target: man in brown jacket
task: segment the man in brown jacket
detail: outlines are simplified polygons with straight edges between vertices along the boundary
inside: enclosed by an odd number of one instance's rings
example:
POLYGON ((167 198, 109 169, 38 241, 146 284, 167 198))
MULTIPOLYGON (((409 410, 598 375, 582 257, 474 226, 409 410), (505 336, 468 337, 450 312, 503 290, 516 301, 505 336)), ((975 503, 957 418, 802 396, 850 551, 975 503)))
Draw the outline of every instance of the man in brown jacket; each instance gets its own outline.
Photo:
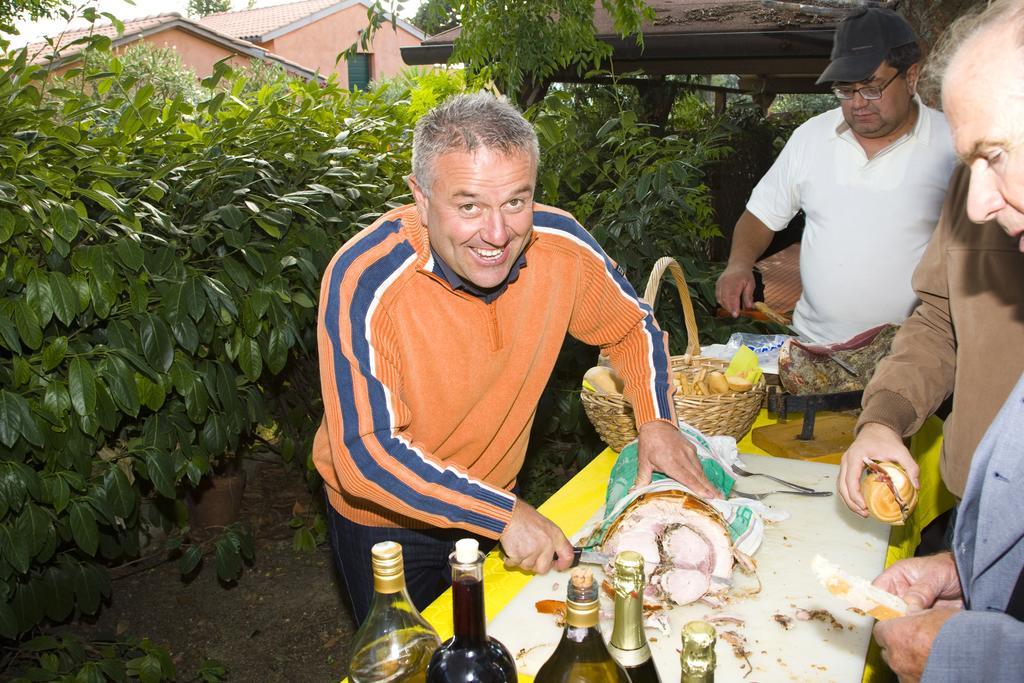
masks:
POLYGON ((1008 235, 994 219, 980 226, 972 223, 966 212, 970 170, 961 166, 954 174, 936 230, 913 276, 913 286, 921 302, 895 337, 891 354, 881 362, 864 392, 856 439, 843 456, 837 486, 840 494, 852 511, 865 517, 868 513, 858 485, 866 458, 900 463, 918 486, 919 469, 904 442, 952 394, 952 411, 945 422, 941 467, 943 482, 958 499, 963 495, 972 456, 982 436, 1024 369, 1024 356, 1016 351, 1024 346, 1024 255, 1018 251, 1018 240, 1008 235))

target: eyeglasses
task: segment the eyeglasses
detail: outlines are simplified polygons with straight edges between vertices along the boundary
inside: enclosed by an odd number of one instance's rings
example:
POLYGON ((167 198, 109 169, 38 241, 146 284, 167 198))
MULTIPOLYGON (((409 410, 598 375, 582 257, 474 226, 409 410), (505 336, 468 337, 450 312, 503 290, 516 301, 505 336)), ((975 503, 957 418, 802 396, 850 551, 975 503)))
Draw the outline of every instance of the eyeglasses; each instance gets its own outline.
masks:
POLYGON ((845 100, 853 99, 855 95, 859 93, 864 100, 879 100, 882 96, 882 92, 903 72, 897 72, 880 86, 863 86, 859 88, 854 88, 843 86, 834 86, 832 90, 834 94, 838 99, 845 100))

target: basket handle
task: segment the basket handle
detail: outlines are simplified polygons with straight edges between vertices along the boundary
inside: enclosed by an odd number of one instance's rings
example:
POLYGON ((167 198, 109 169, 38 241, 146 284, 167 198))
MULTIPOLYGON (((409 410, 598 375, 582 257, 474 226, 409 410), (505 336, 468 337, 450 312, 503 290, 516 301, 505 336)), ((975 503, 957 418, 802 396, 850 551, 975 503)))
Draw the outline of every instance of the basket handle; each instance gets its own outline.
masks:
POLYGON ((679 293, 684 315, 684 323, 687 335, 687 353, 694 357, 700 354, 699 333, 696 322, 696 318, 684 273, 677 261, 671 257, 666 256, 659 259, 655 264, 649 277, 645 291, 642 298, 653 310, 662 278, 666 270, 670 272, 679 293))

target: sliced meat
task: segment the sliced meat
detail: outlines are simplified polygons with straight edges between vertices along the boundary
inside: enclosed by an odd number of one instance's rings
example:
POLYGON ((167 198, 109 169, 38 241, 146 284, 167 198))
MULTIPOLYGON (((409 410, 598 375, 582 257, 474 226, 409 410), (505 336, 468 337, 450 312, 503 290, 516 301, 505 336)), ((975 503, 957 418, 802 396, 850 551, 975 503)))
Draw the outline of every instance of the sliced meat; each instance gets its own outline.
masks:
POLYGON ((680 605, 690 604, 704 596, 708 591, 710 584, 710 575, 706 572, 694 569, 673 568, 662 572, 659 576, 659 583, 664 594, 673 602, 680 605))
POLYGON ((614 555, 627 550, 638 552, 643 556, 645 563, 645 575, 649 579, 651 574, 660 562, 660 553, 657 538, 657 532, 648 524, 639 524, 618 535, 610 542, 604 545, 603 550, 608 553, 614 555))
POLYGON ((733 565, 732 544, 728 531, 719 521, 699 512, 692 510, 683 510, 680 514, 680 522, 708 540, 711 550, 711 574, 717 578, 727 580, 731 578, 733 565))
MULTIPOLYGON (((662 491, 642 495, 628 506, 611 525, 602 543, 602 550, 612 555, 625 550, 637 551, 644 557, 649 585, 655 583, 660 599, 685 604, 710 597, 707 593, 720 594, 727 590, 731 583, 733 563, 732 544, 726 524, 717 510, 701 499, 681 491, 662 491)), ((648 589, 644 598, 651 597, 648 589)))
POLYGON ((713 564, 713 549, 709 540, 704 536, 690 527, 681 525, 676 525, 666 531, 662 538, 662 544, 663 556, 675 567, 696 569, 709 572, 713 564))
POLYGON ((749 573, 756 573, 757 563, 753 557, 744 553, 738 549, 733 549, 733 556, 737 563, 741 566, 743 570, 749 573))

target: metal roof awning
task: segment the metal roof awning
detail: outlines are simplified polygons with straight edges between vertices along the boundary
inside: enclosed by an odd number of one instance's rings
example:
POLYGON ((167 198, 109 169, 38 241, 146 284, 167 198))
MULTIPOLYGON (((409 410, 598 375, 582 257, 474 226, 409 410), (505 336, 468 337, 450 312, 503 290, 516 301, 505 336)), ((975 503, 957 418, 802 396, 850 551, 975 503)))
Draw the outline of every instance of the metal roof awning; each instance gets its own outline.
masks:
MULTIPOLYGON (((624 39, 615 33, 609 17, 598 0, 595 4, 594 23, 598 38, 612 47, 612 56, 605 68, 615 73, 641 72, 653 76, 676 74, 738 74, 745 90, 776 94, 781 93, 826 92, 828 88, 813 84, 828 63, 835 27, 841 16, 804 13, 796 4, 779 8, 777 3, 766 3, 759 0, 654 0, 647 3, 656 11, 655 22, 644 27, 644 46, 638 46, 633 39, 624 39)), ((428 65, 448 62, 460 29, 456 28, 426 39, 421 45, 401 48, 403 60, 409 65, 428 65)), ((575 73, 561 73, 551 77, 553 81, 581 81, 575 73)))

